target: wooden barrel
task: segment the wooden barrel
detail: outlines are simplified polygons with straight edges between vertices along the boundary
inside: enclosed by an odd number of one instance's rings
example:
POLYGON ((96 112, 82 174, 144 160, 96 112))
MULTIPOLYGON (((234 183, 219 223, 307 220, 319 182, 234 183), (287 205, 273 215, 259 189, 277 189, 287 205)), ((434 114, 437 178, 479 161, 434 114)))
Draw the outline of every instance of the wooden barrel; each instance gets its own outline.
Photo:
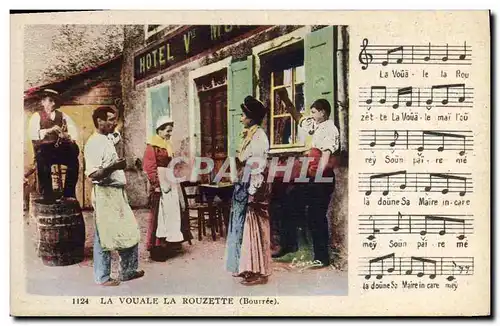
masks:
POLYGON ((38 254, 44 264, 50 266, 62 266, 75 264, 83 261, 84 257, 85 231, 85 225, 80 205, 78 201, 63 201, 50 204, 41 203, 39 200, 35 200, 33 206, 38 228, 38 254))
POLYGON ((28 207, 29 219, 28 224, 32 221, 36 221, 35 210, 35 202, 40 199, 43 198, 37 193, 33 192, 29 194, 29 202, 28 207))

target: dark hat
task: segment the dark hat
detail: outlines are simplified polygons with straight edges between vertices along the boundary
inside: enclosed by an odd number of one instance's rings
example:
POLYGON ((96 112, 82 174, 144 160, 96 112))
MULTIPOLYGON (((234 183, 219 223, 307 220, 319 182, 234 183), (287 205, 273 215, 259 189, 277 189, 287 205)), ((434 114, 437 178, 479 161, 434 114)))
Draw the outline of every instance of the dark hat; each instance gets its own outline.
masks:
POLYGON ((61 104, 61 98, 60 94, 56 91, 51 89, 44 89, 40 91, 39 94, 40 99, 42 99, 46 97, 50 97, 53 99, 57 106, 60 106, 61 104))
POLYGON ((244 99, 244 103, 240 105, 242 109, 246 116, 250 118, 259 122, 262 121, 267 112, 267 111, 264 105, 258 100, 252 96, 248 96, 244 99))

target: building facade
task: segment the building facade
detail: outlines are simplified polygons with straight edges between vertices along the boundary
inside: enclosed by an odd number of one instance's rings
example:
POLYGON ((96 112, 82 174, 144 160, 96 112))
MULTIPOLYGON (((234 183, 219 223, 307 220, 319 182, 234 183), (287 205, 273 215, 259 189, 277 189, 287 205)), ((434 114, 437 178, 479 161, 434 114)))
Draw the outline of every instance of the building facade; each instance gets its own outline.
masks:
MULTIPOLYGON (((270 140, 270 155, 279 157, 284 160, 292 156, 301 156, 309 147, 311 137, 303 133, 283 107, 276 92, 281 88, 286 88, 290 97, 301 112, 307 115, 313 102, 321 97, 327 99, 332 107, 331 117, 340 132, 340 165, 336 171, 336 187, 329 214, 333 246, 341 250, 346 242, 347 213, 348 111, 348 26, 314 26, 292 25, 280 26, 214 25, 125 25, 124 30, 124 43, 122 56, 64 80, 43 86, 56 89, 64 96, 61 110, 70 115, 80 127, 80 175, 76 195, 84 208, 90 208, 90 184, 83 174, 84 167, 83 146, 94 129, 91 116, 91 111, 101 104, 115 106, 120 113, 123 141, 119 150, 126 158, 142 158, 148 140, 155 132, 154 127, 156 119, 163 115, 171 116, 175 124, 172 140, 176 156, 213 158, 216 172, 228 156, 235 156, 241 139, 240 105, 248 94, 257 97, 269 110, 262 125, 270 140)), ((127 171, 127 193, 131 206, 138 208, 148 206, 149 184, 143 170, 130 167, 127 171)), ((25 121, 40 105, 32 95, 37 89, 25 91, 25 121)), ((276 186, 273 190, 271 219, 274 211, 279 214, 283 189, 276 186)), ((33 155, 29 142, 25 142, 25 166, 33 163, 33 155)), ((211 181, 214 174, 205 177, 204 181, 211 181)))
MULTIPOLYGON (((179 26, 165 25, 125 26, 125 42, 123 55, 122 80, 124 115, 124 154, 130 157, 142 157, 147 140, 154 132, 154 122, 158 116, 167 115, 173 119, 175 124, 172 140, 176 154, 186 157, 209 157, 214 160, 216 169, 221 166, 227 156, 235 156, 241 138, 240 105, 247 94, 255 96, 270 109, 263 123, 271 144, 270 154, 284 159, 298 155, 309 148, 310 136, 304 134, 281 105, 277 93, 278 88, 286 87, 291 98, 302 113, 308 114, 312 103, 319 98, 326 98, 332 106, 331 116, 340 132, 341 149, 340 153, 341 165, 336 172, 336 188, 329 215, 333 245, 339 247, 346 246, 345 232, 347 225, 348 90, 348 26, 263 26, 197 25, 179 26)), ((134 206, 146 205, 148 195, 140 173, 128 172, 129 185, 128 193, 134 206)), ((276 187, 274 197, 281 198, 276 187)), ((279 212, 279 199, 274 210, 279 212)))
POLYGON ((277 101, 276 91, 285 86, 298 109, 307 114, 314 99, 325 98, 332 104, 332 116, 341 134, 341 151, 346 156, 348 144, 347 101, 347 26, 240 26, 216 25, 174 26, 127 26, 122 71, 122 79, 125 127, 125 155, 140 157, 145 147, 145 142, 154 132, 154 122, 159 115, 170 115, 175 122, 173 141, 177 154, 189 157, 204 156, 213 158, 218 167, 228 155, 234 157, 240 139, 239 134, 242 130, 239 120, 241 112, 240 105, 246 95, 254 95, 270 109, 263 125, 270 139, 272 155, 288 156, 306 150, 310 137, 304 135, 277 101))

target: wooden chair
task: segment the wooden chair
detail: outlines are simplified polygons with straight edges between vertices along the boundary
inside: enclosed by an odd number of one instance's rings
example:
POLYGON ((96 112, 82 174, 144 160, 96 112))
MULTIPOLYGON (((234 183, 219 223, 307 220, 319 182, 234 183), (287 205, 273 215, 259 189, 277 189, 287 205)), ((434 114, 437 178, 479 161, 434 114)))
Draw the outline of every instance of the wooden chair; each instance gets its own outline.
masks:
POLYGON ((182 193, 184 200, 184 209, 183 214, 185 214, 184 219, 190 220, 190 211, 196 211, 196 216, 198 232, 198 240, 201 241, 202 235, 206 237, 206 217, 208 217, 211 230, 212 239, 216 241, 216 230, 215 228, 217 224, 215 220, 216 218, 216 206, 211 206, 206 202, 204 200, 199 188, 200 182, 185 181, 180 184, 182 193))
POLYGON ((64 187, 64 182, 66 174, 67 167, 65 165, 59 164, 55 164, 51 166, 52 186, 54 193, 62 195, 64 187))
POLYGON ((214 202, 216 218, 215 219, 217 226, 219 232, 222 237, 226 237, 229 223, 229 218, 231 206, 231 203, 222 201, 218 201, 220 202, 214 202))

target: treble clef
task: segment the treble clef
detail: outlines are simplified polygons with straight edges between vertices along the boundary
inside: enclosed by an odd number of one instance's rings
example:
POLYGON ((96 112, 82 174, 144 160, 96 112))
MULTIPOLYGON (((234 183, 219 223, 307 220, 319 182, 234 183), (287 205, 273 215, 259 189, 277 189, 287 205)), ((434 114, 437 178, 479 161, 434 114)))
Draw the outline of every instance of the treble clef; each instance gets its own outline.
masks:
POLYGON ((359 54, 359 62, 363 64, 362 69, 365 70, 366 70, 370 62, 371 63, 373 61, 373 57, 372 54, 368 53, 366 50, 366 49, 368 45, 368 39, 364 38, 366 39, 363 39, 362 48, 361 52, 359 54))

